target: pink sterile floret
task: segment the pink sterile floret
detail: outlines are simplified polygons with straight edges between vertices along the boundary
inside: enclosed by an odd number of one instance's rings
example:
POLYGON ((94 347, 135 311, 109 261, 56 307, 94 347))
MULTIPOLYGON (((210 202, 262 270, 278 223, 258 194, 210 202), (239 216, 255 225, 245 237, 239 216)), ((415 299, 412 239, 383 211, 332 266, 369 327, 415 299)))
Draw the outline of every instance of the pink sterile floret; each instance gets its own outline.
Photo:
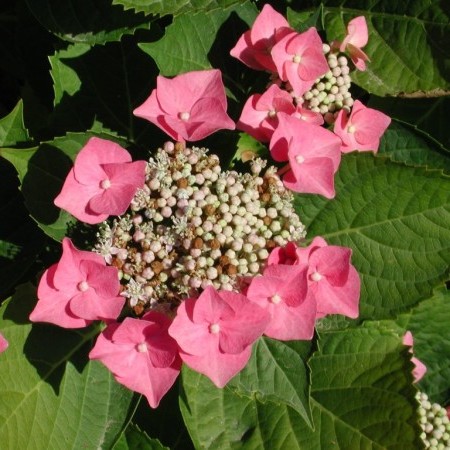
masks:
POLYGON ((169 318, 159 312, 149 312, 140 319, 127 317, 122 323, 111 323, 98 337, 96 343, 89 355, 90 359, 98 359, 112 372, 117 381, 132 390, 145 395, 151 407, 156 408, 162 398, 174 383, 180 371, 181 361, 178 355, 178 348, 176 342, 168 335, 167 331, 171 322, 169 318))
MULTIPOLYGON (((420 360, 413 356, 411 357, 411 361, 415 366, 412 372, 414 379, 414 383, 416 383, 422 379, 425 374, 427 370, 426 366, 420 360)), ((403 344, 410 347, 409 353, 413 354, 413 336, 411 332, 407 331, 403 337, 403 344)))
POLYGON ((30 320, 36 322, 49 322, 67 328, 77 328, 86 326, 94 320, 115 320, 120 313, 125 300, 119 296, 119 282, 117 269, 111 266, 107 266, 103 258, 96 253, 78 250, 74 246, 69 238, 64 238, 62 243, 63 253, 59 262, 44 272, 38 287, 38 301, 30 316, 30 320))
POLYGON ((157 76, 157 88, 153 90, 149 98, 141 105, 133 111, 134 115, 145 119, 156 125, 175 140, 180 141, 197 141, 221 129, 234 129, 235 125, 231 118, 226 114, 227 104, 225 91, 220 70, 193 71, 179 75, 171 79, 161 76, 157 76))
POLYGON ((252 343, 262 335, 269 321, 269 314, 242 295, 234 292, 224 291, 217 291, 209 285, 197 299, 187 299, 178 308, 176 317, 169 329, 169 333, 177 342, 181 349, 180 354, 183 361, 191 368, 209 377, 217 387, 222 387, 246 365, 251 355, 252 343))
POLYGON ((68 174, 61 191, 54 201, 55 205, 67 211, 81 221, 90 224, 96 224, 103 221, 111 215, 121 215, 126 211, 137 189, 144 186, 145 181, 146 161, 140 161, 132 162, 130 154, 116 143, 98 138, 92 137, 78 154, 73 167, 68 174))
POLYGON ((289 165, 279 172, 284 173, 283 182, 285 186, 295 192, 320 194, 328 198, 333 198, 335 194, 334 185, 334 175, 338 169, 341 157, 340 150, 340 139, 331 132, 320 126, 308 123, 300 119, 280 113, 278 126, 274 133, 270 142, 271 156, 278 161, 289 160, 289 165))
POLYGON ((0 353, 4 351, 8 348, 8 342, 1 333, 0 336, 0 353))
POLYGON ((255 138, 263 142, 269 141, 278 124, 278 120, 277 113, 283 112, 289 115, 293 114, 297 111, 294 105, 292 96, 287 92, 279 88, 276 84, 272 84, 264 94, 255 94, 249 97, 245 104, 240 118, 237 124, 237 128, 246 132, 255 138))
POLYGON ((323 53, 323 45, 320 37, 316 29, 313 27, 301 34, 294 32, 288 34, 275 45, 272 50, 272 56, 280 78, 284 81, 289 81, 294 91, 295 95, 299 97, 312 87, 316 79, 324 75, 329 69, 327 61, 323 53))
POLYGON ((257 70, 267 70, 272 72, 276 72, 276 68, 271 56, 271 50, 275 43, 292 31, 286 19, 279 13, 274 10, 270 5, 266 4, 256 19, 251 29, 244 33, 238 41, 236 45, 230 52, 231 55, 250 67, 257 70))
POLYGON ((285 247, 275 247, 271 252, 267 260, 267 265, 281 264, 286 265, 298 265, 299 263, 297 252, 298 245, 294 242, 289 241, 285 247))
POLYGON ((368 30, 366 21, 363 15, 350 20, 347 26, 347 34, 342 43, 336 42, 334 46, 339 46, 339 50, 343 52, 347 51, 351 58, 356 68, 362 71, 366 69, 365 61, 370 61, 368 56, 360 49, 368 43, 368 30))
POLYGON ((269 337, 281 340, 292 340, 297 339, 308 340, 313 337, 316 312, 316 302, 313 296, 308 295, 307 280, 307 266, 274 264, 267 267, 262 276, 254 277, 246 293, 247 297, 270 313, 271 320, 264 333, 269 337))
POLYGON ((391 120, 388 116, 377 110, 366 107, 357 99, 352 108, 350 115, 343 109, 339 112, 334 125, 334 133, 342 139, 341 151, 347 153, 355 150, 362 151, 373 151, 377 153, 381 137, 389 125, 391 120))
POLYGON ((351 253, 351 249, 344 247, 328 245, 324 239, 317 236, 307 248, 297 248, 297 253, 300 264, 308 264, 308 270, 307 274, 308 284, 308 289, 314 296, 317 302, 317 317, 319 318, 329 314, 339 314, 354 318, 358 317, 359 311, 360 285, 360 278, 354 266, 350 263, 351 253))

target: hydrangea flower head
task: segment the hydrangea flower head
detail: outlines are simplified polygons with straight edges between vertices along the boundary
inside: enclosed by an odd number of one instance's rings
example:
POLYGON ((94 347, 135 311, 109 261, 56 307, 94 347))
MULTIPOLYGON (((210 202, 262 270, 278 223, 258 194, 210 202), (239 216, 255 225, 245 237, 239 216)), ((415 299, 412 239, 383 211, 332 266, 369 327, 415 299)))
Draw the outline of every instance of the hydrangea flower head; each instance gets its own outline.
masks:
POLYGON ((169 333, 177 342, 181 349, 180 354, 182 359, 188 366, 210 378, 217 387, 222 387, 247 364, 251 354, 252 343, 262 335, 269 321, 269 315, 261 308, 241 294, 227 291, 217 291, 209 285, 197 299, 187 299, 178 308, 176 317, 169 329, 169 333))
POLYGON ((8 347, 9 343, 8 342, 1 333, 0 335, 0 353, 5 351, 8 347))
POLYGON ((193 71, 179 75, 171 79, 161 76, 157 76, 157 86, 146 101, 133 111, 134 115, 145 119, 156 125, 174 139, 181 142, 188 141, 198 141, 221 129, 234 129, 235 125, 231 118, 226 114, 227 104, 224 86, 222 80, 220 71, 214 68, 213 70, 193 71))
POLYGON ((308 123, 303 120, 280 113, 279 124, 272 136, 270 143, 271 153, 274 159, 280 161, 289 160, 289 164, 284 170, 283 184, 294 192, 319 194, 332 199, 335 195, 334 184, 334 175, 340 165, 340 141, 333 133, 317 125, 308 123))
POLYGON ((178 348, 176 342, 168 335, 167 330, 171 323, 170 319, 166 315, 156 312, 149 312, 140 319, 127 317, 122 323, 111 323, 98 337, 96 343, 89 355, 90 359, 100 360, 114 375, 117 381, 132 390, 145 395, 151 407, 156 408, 162 398, 174 383, 180 371, 181 361, 178 355, 178 348))
POLYGON ((107 266, 101 255, 91 252, 76 249, 69 238, 65 238, 62 243, 63 253, 59 262, 44 272, 38 287, 38 302, 30 315, 30 320, 37 322, 48 322, 67 328, 77 328, 86 326, 94 320, 109 320, 114 319, 119 315, 124 303, 123 298, 119 296, 119 281, 116 267, 107 266))
POLYGON ((257 17, 251 29, 244 33, 238 41, 236 45, 230 52, 231 55, 250 67, 257 70, 267 70, 271 72, 276 72, 276 67, 271 56, 271 49, 281 38, 292 31, 286 19, 279 13, 274 10, 270 5, 266 4, 257 17))
POLYGON ((296 109, 293 103, 291 95, 286 91, 279 88, 276 84, 272 84, 264 94, 255 94, 249 97, 245 104, 239 120, 236 126, 262 142, 269 141, 278 124, 277 113, 282 112, 291 115, 295 113, 296 109))
POLYGON ((119 215, 124 213, 128 207, 137 189, 144 185, 146 163, 142 161, 132 162, 130 154, 119 145, 111 141, 92 137, 78 154, 73 167, 68 174, 61 191, 54 201, 55 205, 69 212, 79 220, 89 224, 96 224, 102 222, 111 215, 119 215))
POLYGON ((365 106, 357 99, 352 108, 350 115, 344 110, 340 111, 336 119, 334 126, 334 133, 342 139, 341 151, 347 153, 355 150, 362 151, 373 151, 377 153, 381 137, 389 125, 391 121, 390 117, 379 111, 365 106))
POLYGON ((317 317, 319 318, 329 314, 339 314, 354 318, 358 317, 359 311, 360 285, 360 278, 354 266, 350 263, 351 253, 351 249, 344 247, 328 245, 324 239, 320 237, 316 237, 308 247, 297 249, 298 260, 300 264, 307 264, 308 268, 307 275, 309 289, 314 296, 317 302, 317 317))
POLYGON ((247 297, 270 313, 271 320, 264 333, 269 337, 281 340, 311 339, 313 335, 316 313, 316 302, 313 296, 307 294, 307 266, 274 264, 267 267, 262 276, 253 277, 246 293, 247 297))
POLYGON ((323 53, 323 48, 321 39, 316 29, 313 27, 302 33, 292 32, 281 39, 273 48, 271 53, 281 80, 289 82, 296 96, 301 96, 313 85, 316 79, 324 75, 329 69, 326 58, 323 53))
POLYGON ((366 21, 364 16, 358 16, 350 21, 347 26, 347 34, 341 44, 337 41, 334 45, 339 46, 339 50, 343 52, 347 51, 356 67, 358 70, 362 71, 366 70, 366 66, 365 62, 369 61, 369 57, 360 49, 368 43, 368 30, 366 21))

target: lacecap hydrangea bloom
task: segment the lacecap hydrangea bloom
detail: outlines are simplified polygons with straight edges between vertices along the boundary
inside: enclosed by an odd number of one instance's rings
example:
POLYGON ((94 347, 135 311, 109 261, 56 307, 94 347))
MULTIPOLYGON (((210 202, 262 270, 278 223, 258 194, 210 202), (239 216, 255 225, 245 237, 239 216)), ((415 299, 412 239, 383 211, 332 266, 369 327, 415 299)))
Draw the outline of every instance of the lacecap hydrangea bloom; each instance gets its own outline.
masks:
MULTIPOLYGON (((99 336, 89 356, 103 362, 111 371, 118 382, 146 396, 151 406, 156 407, 179 373, 181 362, 210 378, 216 386, 222 387, 247 364, 255 341, 263 335, 284 340, 313 338, 315 319, 339 311, 354 317, 359 302, 359 279, 354 281, 350 263, 350 252, 330 246, 330 254, 338 253, 339 274, 320 264, 321 258, 303 257, 295 265, 273 259, 293 244, 299 253, 306 231, 292 204, 293 195, 283 184, 275 168, 258 158, 251 161, 249 173, 221 169, 218 157, 204 149, 169 142, 146 162, 144 185, 135 192, 126 212, 119 217, 111 217, 98 227, 97 239, 91 251, 77 250, 67 237, 63 242, 63 254, 61 260, 45 272, 39 284, 37 305, 29 318, 71 328, 86 326, 94 320, 104 320, 108 325, 99 336), (319 283, 332 283, 325 290, 339 296, 353 280, 358 296, 351 297, 352 308, 330 307, 321 297, 322 291, 310 286, 319 270, 323 278, 319 283)), ((307 255, 327 245, 321 240, 307 255)))

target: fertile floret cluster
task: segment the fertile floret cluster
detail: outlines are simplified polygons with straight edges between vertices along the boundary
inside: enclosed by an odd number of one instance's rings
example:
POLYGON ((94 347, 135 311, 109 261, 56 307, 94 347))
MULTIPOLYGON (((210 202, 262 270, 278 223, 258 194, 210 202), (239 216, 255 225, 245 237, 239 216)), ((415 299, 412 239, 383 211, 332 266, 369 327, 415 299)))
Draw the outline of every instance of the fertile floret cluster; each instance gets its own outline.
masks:
POLYGON ((422 392, 418 392, 416 398, 420 405, 418 411, 420 424, 423 431, 421 437, 425 445, 425 448, 433 450, 450 450, 450 422, 445 408, 438 404, 430 402, 427 395, 422 392))
POLYGON ((302 97, 296 100, 304 107, 310 109, 315 112, 321 113, 327 123, 333 123, 340 109, 345 109, 349 112, 354 102, 349 91, 351 85, 350 70, 347 57, 343 54, 339 54, 331 50, 329 44, 323 44, 323 51, 326 56, 329 70, 323 77, 317 79, 311 89, 304 93, 302 97))
POLYGON ((304 227, 292 207, 292 194, 284 188, 273 166, 263 172, 265 161, 258 159, 252 162, 252 173, 241 174, 235 171, 222 171, 217 155, 208 154, 206 149, 169 143, 148 162, 145 186, 137 191, 131 203, 129 213, 102 225, 96 249, 111 265, 118 267, 123 289, 122 294, 137 313, 150 309, 169 311, 175 307, 187 296, 196 296, 209 285, 219 289, 239 291, 239 278, 260 274, 272 248, 285 245, 289 240, 300 241, 305 235, 304 227))

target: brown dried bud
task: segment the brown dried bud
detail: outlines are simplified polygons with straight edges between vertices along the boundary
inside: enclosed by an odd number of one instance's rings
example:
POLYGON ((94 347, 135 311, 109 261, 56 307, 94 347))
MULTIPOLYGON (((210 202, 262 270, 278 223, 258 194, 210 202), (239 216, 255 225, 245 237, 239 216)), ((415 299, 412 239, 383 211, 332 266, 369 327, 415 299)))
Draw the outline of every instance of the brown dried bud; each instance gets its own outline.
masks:
POLYGON ((211 249, 219 249, 221 245, 219 241, 215 238, 211 240, 210 245, 211 249))
POLYGON ((267 226, 271 224, 272 220, 269 216, 265 216, 263 219, 264 226, 265 225, 267 226))
POLYGON ((267 240, 266 243, 266 248, 268 249, 272 249, 276 247, 277 245, 275 241, 271 240, 267 240))
POLYGON ((153 261, 150 265, 154 273, 157 275, 164 269, 163 265, 161 261, 153 261))
POLYGON ((137 316, 141 316, 144 312, 145 309, 143 304, 139 303, 132 308, 134 312, 137 316))
POLYGON ((113 256, 113 258, 111 264, 113 266, 120 270, 125 262, 118 258, 113 256))
POLYGON ((232 264, 229 264, 225 266, 224 269, 227 274, 227 275, 231 276, 236 275, 237 271, 237 267, 236 266, 232 264))
POLYGON ((266 192, 262 194, 261 199, 262 201, 266 203, 270 201, 271 199, 271 194, 267 192, 266 192))
POLYGON ((212 205, 206 205, 204 210, 207 215, 210 216, 214 215, 216 208, 212 205))
POLYGON ((193 248, 197 249, 201 249, 203 246, 203 239, 199 237, 196 237, 193 242, 193 248))
POLYGON ((186 188, 188 185, 189 184, 187 179, 185 178, 180 178, 176 183, 178 188, 186 188))
POLYGON ((220 266, 224 266, 230 263, 230 258, 228 257, 229 256, 223 255, 219 258, 219 262, 220 266))

